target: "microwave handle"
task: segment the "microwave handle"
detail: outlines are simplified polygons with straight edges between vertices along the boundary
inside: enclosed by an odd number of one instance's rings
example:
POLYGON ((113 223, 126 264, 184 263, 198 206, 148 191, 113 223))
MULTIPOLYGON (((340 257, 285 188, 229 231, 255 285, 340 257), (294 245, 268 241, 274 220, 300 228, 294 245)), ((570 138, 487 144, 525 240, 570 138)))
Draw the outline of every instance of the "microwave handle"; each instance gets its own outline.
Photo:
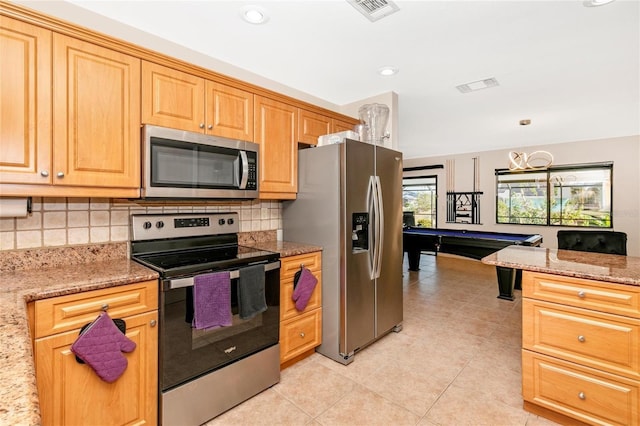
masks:
POLYGON ((247 184, 248 180, 248 175, 249 171, 247 154, 245 150, 242 150, 238 153, 240 153, 240 158, 242 163, 241 166, 241 175, 239 189, 246 189, 247 184))

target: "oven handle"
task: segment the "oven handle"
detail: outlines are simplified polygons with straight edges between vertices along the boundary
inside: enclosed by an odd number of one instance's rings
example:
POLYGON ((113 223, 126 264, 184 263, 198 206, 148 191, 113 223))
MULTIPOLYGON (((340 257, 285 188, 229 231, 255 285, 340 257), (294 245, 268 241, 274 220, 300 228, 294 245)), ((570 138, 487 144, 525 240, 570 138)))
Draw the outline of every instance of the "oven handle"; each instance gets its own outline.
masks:
MULTIPOLYGON (((166 280, 163 287, 167 290, 193 286, 194 282, 194 277, 189 277, 185 278, 182 278, 166 280)), ((275 270, 280 268, 280 260, 273 262, 265 264, 264 267, 265 273, 270 271, 275 270)), ((230 270, 230 278, 235 279, 239 278, 240 272, 240 269, 230 270)))

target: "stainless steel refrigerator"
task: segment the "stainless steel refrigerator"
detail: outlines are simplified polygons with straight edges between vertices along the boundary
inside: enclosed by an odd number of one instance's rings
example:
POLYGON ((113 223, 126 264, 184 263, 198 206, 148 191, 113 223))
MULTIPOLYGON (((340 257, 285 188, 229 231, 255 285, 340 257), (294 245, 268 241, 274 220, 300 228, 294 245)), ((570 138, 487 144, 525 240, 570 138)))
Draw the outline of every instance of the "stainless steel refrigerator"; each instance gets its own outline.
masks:
POLYGON ((402 254, 402 153, 386 148, 353 140, 347 140, 341 143, 300 150, 298 164, 298 192, 296 200, 283 202, 283 236, 285 240, 318 245, 322 247, 322 343, 316 350, 322 354, 344 364, 350 364, 356 352, 392 330, 400 331, 403 319, 402 254))

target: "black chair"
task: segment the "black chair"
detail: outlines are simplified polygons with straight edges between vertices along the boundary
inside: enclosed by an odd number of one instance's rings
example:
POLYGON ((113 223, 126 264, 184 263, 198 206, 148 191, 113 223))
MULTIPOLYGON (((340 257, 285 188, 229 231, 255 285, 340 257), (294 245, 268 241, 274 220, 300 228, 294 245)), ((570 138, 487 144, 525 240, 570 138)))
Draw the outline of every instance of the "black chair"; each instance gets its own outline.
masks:
POLYGON ((557 233, 558 249, 572 250, 590 252, 627 255, 627 250, 626 246, 627 240, 627 236, 625 232, 603 231, 569 230, 559 230, 557 233))
POLYGON ((412 211, 403 211, 403 228, 409 226, 415 226, 415 219, 414 212, 412 211))

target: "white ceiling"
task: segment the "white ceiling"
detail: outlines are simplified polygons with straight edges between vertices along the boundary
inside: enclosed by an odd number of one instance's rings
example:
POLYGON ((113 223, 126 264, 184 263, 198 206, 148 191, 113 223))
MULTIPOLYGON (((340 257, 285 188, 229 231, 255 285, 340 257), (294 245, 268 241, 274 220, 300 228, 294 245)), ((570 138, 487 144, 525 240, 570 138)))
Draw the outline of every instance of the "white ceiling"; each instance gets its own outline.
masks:
POLYGON ((19 1, 24 5, 177 56, 188 57, 175 44, 187 47, 197 55, 188 59, 206 66, 202 58, 212 58, 263 77, 277 91, 282 85, 339 107, 391 91, 398 94, 397 146, 409 158, 491 150, 640 134, 640 1, 618 0, 602 7, 584 7, 582 1, 395 1, 401 10, 372 24, 345 0, 249 1, 97 1, 75 0, 71 2, 45 2, 19 1), (247 4, 260 5, 271 17, 266 25, 251 25, 240 20, 240 9, 247 4), (499 86, 462 95, 454 86, 493 77, 498 80, 499 86), (379 77, 377 69, 387 64, 400 69, 394 77, 379 77), (530 127, 518 126, 520 119, 532 119, 530 127), (153 35, 154 43, 139 36, 146 33, 153 35))

